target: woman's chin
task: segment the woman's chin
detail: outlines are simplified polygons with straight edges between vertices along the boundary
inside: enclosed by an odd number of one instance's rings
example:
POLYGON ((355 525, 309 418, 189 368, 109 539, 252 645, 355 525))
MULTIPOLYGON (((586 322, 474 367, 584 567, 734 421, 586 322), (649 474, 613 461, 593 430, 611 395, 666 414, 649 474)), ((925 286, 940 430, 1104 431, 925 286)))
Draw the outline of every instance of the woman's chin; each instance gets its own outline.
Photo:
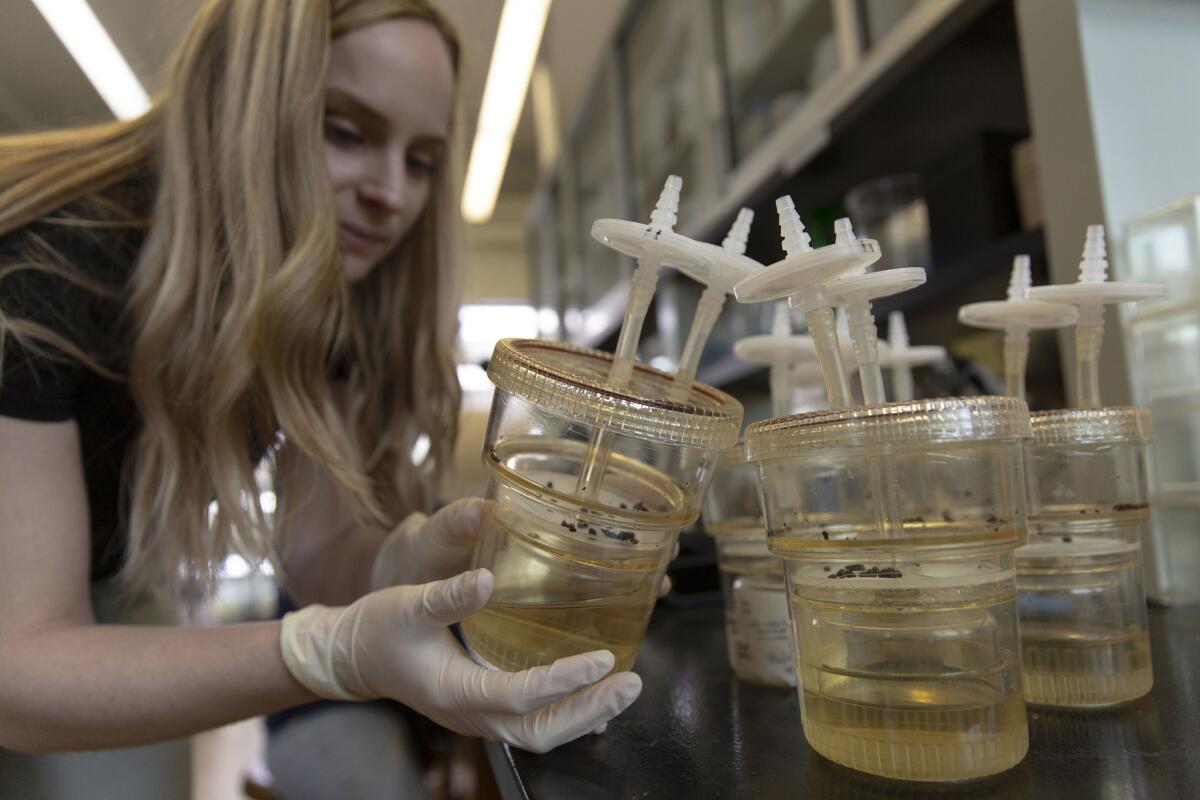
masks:
POLYGON ((340 258, 343 273, 347 281, 352 284, 364 279, 371 271, 375 264, 374 260, 355 253, 348 253, 343 251, 340 258))

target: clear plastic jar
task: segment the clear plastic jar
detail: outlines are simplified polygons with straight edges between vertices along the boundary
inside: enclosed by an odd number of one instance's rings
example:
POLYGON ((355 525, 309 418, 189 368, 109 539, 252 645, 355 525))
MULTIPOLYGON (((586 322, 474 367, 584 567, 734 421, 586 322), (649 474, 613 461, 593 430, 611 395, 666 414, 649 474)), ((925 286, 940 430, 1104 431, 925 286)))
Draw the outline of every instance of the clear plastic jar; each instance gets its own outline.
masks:
POLYGON ((479 661, 501 669, 519 670, 590 650, 609 649, 615 654, 617 671, 632 666, 679 531, 696 520, 719 452, 735 443, 743 409, 733 397, 695 382, 685 402, 668 399, 673 376, 638 363, 627 388, 616 390, 605 383, 612 355, 559 343, 511 339, 498 342, 489 366, 489 377, 497 386, 482 455, 490 473, 485 514, 472 566, 491 569, 496 585, 486 608, 462 622, 463 635, 479 661), (605 444, 598 482, 586 496, 578 491, 581 473, 598 438, 605 444))
POLYGON ((1146 560, 1151 571, 1146 594, 1157 603, 1168 606, 1189 606, 1200 605, 1200 496, 1193 492, 1186 494, 1158 495, 1153 502, 1152 535, 1148 545, 1149 552, 1146 560))
POLYGON ((1028 702, 1056 706, 1085 707, 1108 706, 1141 697, 1151 689, 1152 677, 1140 542, 1148 534, 1150 517, 1145 450, 1151 434, 1150 412, 1140 406, 1041 412, 1030 415, 1034 439, 1028 454, 1030 521, 1029 545, 1017 551, 1017 563, 1025 695, 1028 702))
POLYGON ((740 444, 720 454, 716 477, 705 496, 703 516, 704 528, 715 540, 725 608, 725 627, 730 665, 739 679, 772 686, 796 687, 791 628, 781 560, 769 551, 759 496, 756 467, 746 461, 744 447, 740 444))
POLYGON ((1022 401, 1005 397, 978 397, 894 403, 793 416, 751 425, 746 434, 748 455, 759 467, 771 551, 783 558, 795 635, 803 728, 809 744, 822 755, 848 767, 887 777, 928 781, 964 780, 998 773, 1018 763, 1029 748, 1021 677, 1013 551, 1026 540, 1022 439, 1029 436, 1028 410, 1022 401))

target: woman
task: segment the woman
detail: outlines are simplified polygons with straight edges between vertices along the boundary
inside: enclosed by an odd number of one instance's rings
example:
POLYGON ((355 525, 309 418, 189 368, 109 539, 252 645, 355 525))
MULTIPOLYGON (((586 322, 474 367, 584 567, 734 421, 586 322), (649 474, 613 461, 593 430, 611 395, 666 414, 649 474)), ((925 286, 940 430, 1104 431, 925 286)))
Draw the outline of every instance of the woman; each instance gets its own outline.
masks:
POLYGON ((456 284, 448 251, 454 208, 448 159, 458 51, 451 29, 423 0, 210 0, 179 50, 163 95, 143 118, 83 130, 0 139, 0 334, 3 338, 0 425, 0 747, 21 751, 82 751, 157 743, 311 700, 393 698, 457 732, 504 740, 539 752, 598 728, 636 699, 641 683, 631 672, 608 676, 613 656, 602 650, 522 673, 485 672, 468 659, 445 626, 482 608, 491 590, 491 574, 467 569, 480 510, 479 501, 457 501, 426 520, 409 514, 427 507, 452 451, 458 396, 453 360, 456 284), (230 552, 277 561, 291 595, 310 606, 274 622, 205 629, 98 624, 153 614, 145 599, 207 584, 230 552), (266 453, 276 460, 282 509, 273 527, 255 502, 254 464, 266 453), (421 434, 432 442, 419 466, 408 455, 421 434))

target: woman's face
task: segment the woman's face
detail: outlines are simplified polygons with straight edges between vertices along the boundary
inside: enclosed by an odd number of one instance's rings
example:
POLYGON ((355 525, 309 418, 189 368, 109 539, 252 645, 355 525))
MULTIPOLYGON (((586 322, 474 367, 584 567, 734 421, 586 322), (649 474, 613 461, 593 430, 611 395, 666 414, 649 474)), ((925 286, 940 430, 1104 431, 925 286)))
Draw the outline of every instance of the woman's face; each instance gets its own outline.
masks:
POLYGON ((362 279, 401 242, 423 210, 446 153, 453 100, 454 72, 447 43, 433 25, 417 19, 403 18, 375 23, 339 36, 333 41, 327 80, 324 130, 326 162, 335 197, 341 265, 350 283, 362 279))

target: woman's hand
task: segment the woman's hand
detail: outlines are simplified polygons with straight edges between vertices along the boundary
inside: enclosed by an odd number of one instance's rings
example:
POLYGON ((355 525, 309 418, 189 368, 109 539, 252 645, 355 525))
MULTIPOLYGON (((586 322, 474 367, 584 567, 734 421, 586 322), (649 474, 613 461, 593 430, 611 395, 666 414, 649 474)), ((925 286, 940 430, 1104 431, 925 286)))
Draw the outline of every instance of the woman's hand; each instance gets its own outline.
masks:
POLYGON ((641 691, 641 678, 630 672, 607 675, 615 662, 610 651, 597 651, 560 659, 553 664, 513 673, 484 669, 469 659, 446 626, 481 610, 490 596, 493 580, 488 570, 475 570, 447 580, 416 586, 398 586, 375 592, 342 609, 313 606, 285 616, 281 636, 283 658, 293 676, 313 693, 330 699, 357 700, 389 696, 459 734, 503 741, 533 752, 544 752, 603 726, 632 703, 641 691))
POLYGON ((370 582, 371 591, 401 584, 420 584, 457 575, 468 570, 478 536, 484 501, 479 498, 461 498, 437 511, 431 518, 417 512, 408 516, 391 532, 380 546, 375 556, 370 582))

